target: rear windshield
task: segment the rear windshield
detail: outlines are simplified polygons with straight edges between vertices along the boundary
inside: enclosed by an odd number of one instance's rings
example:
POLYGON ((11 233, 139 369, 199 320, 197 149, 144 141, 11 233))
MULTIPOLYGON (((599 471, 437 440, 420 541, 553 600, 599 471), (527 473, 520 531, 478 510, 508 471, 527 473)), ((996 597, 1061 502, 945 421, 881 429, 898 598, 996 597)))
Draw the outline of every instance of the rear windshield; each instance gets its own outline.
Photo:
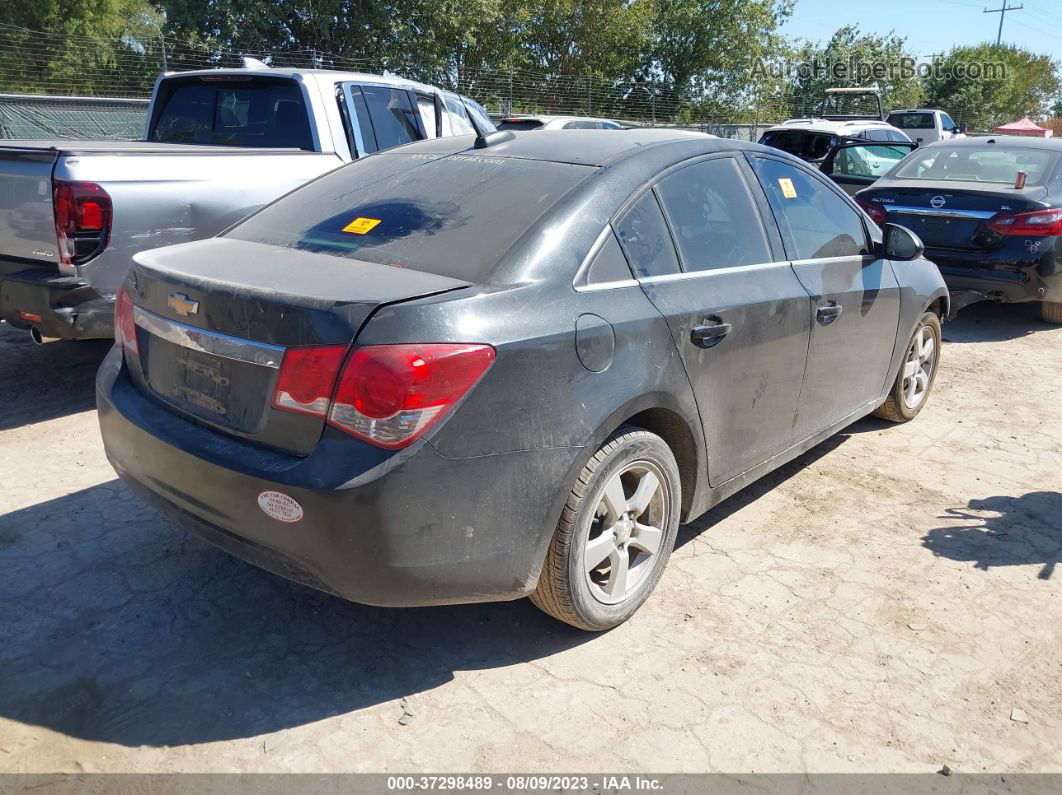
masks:
POLYGON ((529 119, 514 119, 512 120, 503 120, 497 124, 498 130, 517 130, 515 131, 537 129, 543 127, 543 122, 539 120, 529 119))
POLYGON ((481 282, 518 239, 560 199, 595 170, 591 167, 484 155, 452 155, 380 153, 349 164, 276 201, 228 232, 228 237, 417 270, 473 282, 481 282))
POLYGON ((782 130, 784 131, 766 132, 759 143, 777 148, 807 160, 815 160, 825 157, 835 142, 835 137, 828 134, 817 133, 800 130, 782 130))
POLYGON ((164 81, 160 88, 159 107, 148 140, 170 143, 289 148, 312 150, 313 146, 307 111, 299 86, 295 81, 281 78, 204 78, 164 81))
POLYGON ((934 129, 934 121, 933 114, 929 113, 919 113, 897 113, 891 114, 888 118, 888 123, 898 128, 906 130, 927 129, 934 129))
POLYGON ((1040 186, 1050 177, 1058 153, 1048 151, 1024 148, 1009 148, 992 145, 973 147, 958 147, 936 146, 916 151, 908 160, 904 161, 890 177, 926 181, 948 180, 993 183, 1014 183, 1020 170, 1027 173, 1025 185, 1030 186, 1040 186))

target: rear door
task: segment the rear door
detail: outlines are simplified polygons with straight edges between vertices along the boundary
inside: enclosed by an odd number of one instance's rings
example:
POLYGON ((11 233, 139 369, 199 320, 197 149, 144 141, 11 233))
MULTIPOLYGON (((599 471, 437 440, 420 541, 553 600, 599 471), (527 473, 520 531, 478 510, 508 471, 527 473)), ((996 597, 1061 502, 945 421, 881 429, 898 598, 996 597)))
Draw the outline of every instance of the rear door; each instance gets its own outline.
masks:
POLYGON ((758 155, 750 158, 777 221, 796 274, 811 297, 811 331, 806 370, 797 411, 795 430, 797 440, 805 439, 843 419, 881 396, 891 361, 899 319, 899 287, 889 262, 874 256, 862 213, 821 175, 781 159, 758 155))
POLYGON ((714 487, 770 458, 792 444, 792 428, 804 367, 810 329, 810 300, 785 258, 773 221, 768 225, 749 184, 746 164, 729 155, 701 159, 665 174, 652 189, 645 191, 618 220, 614 227, 644 292, 667 320, 697 399, 708 448, 710 482, 714 487))
POLYGON ((875 144, 847 142, 834 149, 821 166, 821 170, 850 195, 872 184, 885 174, 917 146, 913 143, 883 143, 875 144))

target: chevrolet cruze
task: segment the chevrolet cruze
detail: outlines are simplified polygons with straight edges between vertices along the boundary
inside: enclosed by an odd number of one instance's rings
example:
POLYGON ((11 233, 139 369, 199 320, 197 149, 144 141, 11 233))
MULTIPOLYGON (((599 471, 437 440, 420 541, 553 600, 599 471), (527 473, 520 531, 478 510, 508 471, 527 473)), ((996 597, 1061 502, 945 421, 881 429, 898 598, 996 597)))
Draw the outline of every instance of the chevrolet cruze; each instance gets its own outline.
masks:
POLYGON ((278 200, 217 238, 139 254, 116 302, 117 342, 97 374, 99 417, 108 457, 123 480, 175 522, 251 563, 350 600, 387 607, 529 598, 551 615, 586 630, 608 629, 629 617, 654 589, 674 545, 678 526, 867 413, 902 422, 920 413, 934 384, 949 293, 913 234, 895 224, 879 229, 836 185, 794 157, 765 147, 681 131, 544 131, 427 141, 376 154, 339 169, 278 200))

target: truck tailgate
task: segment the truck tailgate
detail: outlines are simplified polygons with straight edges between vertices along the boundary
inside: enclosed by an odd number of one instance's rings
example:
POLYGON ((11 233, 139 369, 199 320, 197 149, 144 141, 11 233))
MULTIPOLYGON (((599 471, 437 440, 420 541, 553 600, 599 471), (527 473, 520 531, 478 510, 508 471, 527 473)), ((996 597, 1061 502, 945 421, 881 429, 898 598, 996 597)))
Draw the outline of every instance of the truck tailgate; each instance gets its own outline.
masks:
POLYGON ((2 272, 10 272, 36 263, 58 265, 59 261, 56 233, 53 217, 52 180, 53 169, 60 152, 52 147, 21 145, 15 146, 0 146, 0 260, 11 259, 16 261, 3 263, 2 272))

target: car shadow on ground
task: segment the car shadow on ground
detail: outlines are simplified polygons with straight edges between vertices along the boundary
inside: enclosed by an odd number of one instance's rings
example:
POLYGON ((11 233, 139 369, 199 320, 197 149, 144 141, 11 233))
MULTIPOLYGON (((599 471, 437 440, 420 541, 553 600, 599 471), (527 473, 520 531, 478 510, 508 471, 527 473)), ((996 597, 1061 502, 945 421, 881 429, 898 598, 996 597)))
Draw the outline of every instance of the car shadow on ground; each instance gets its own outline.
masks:
POLYGON ((954 319, 943 324, 942 335, 944 341, 952 343, 993 342, 1010 340, 1058 327, 1044 321, 1041 316, 1039 303, 1003 304, 986 301, 970 305, 960 310, 954 319))
MULTIPOLYGON (((555 622, 525 600, 509 603, 412 609, 382 609, 353 604, 258 570, 176 529, 139 501, 116 480, 0 517, 0 716, 80 738, 131 746, 168 746, 244 738, 309 723, 434 688, 453 679, 455 671, 503 667, 545 657, 590 640, 595 636, 555 622)), ((403 714, 396 704, 395 721, 403 714)))
POLYGON ((1038 578, 1046 581, 1052 577, 1062 557, 1062 493, 1039 491, 1027 493, 1019 497, 999 496, 970 500, 965 509, 948 509, 942 519, 963 520, 966 525, 954 525, 932 529, 923 538, 923 545, 936 555, 963 562, 973 562, 976 568, 987 571, 995 567, 1025 565, 1042 565, 1038 578))
POLYGON ((41 346, 33 343, 28 332, 16 329, 6 323, 0 323, 0 409, 0 431, 85 411, 95 407, 94 384, 95 371, 113 343, 105 340, 78 342, 57 342, 41 346))

